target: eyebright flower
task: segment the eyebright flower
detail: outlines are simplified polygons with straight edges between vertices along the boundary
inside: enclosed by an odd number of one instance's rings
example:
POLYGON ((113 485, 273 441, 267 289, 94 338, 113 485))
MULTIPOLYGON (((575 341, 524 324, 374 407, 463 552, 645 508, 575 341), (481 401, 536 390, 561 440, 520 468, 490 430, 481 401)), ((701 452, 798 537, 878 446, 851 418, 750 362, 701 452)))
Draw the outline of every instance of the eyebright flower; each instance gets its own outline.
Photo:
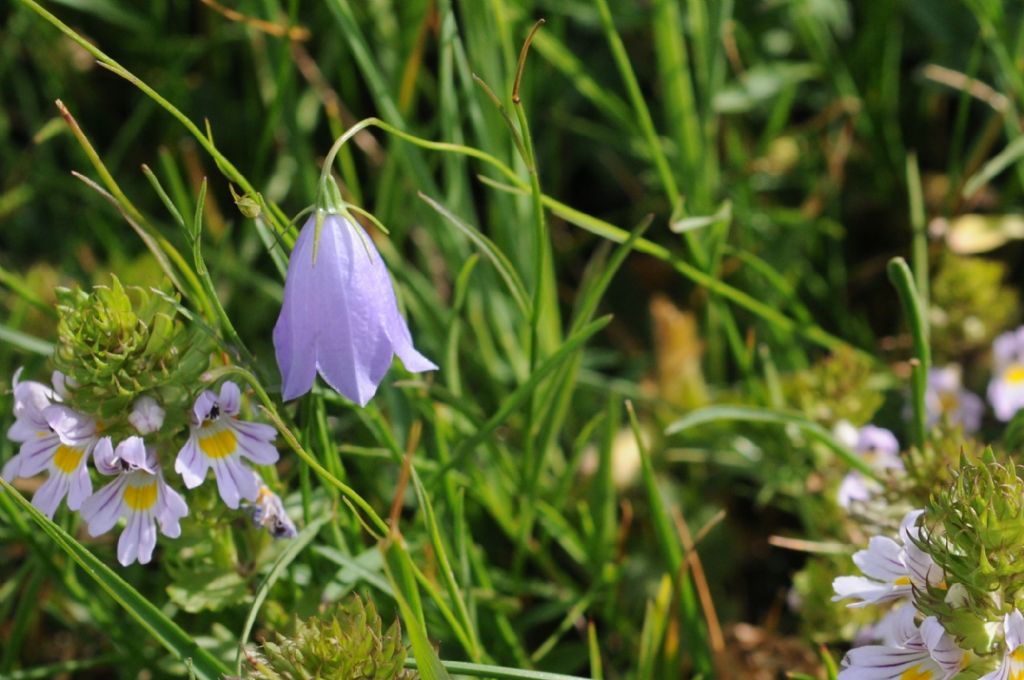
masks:
MULTIPOLYGON (((870 425, 857 429, 850 427, 853 431, 849 432, 837 428, 840 438, 853 441, 844 441, 872 467, 880 471, 887 469, 903 469, 903 463, 899 456, 899 443, 891 431, 870 425)), ((878 484, 856 471, 850 471, 842 481, 838 491, 837 501, 842 508, 849 508, 854 501, 866 501, 879 491, 878 484)))
POLYGON ((274 539, 293 538, 297 533, 295 526, 287 514, 279 496, 257 480, 260 485, 258 494, 254 503, 245 505, 249 511, 253 522, 255 526, 265 528, 274 539))
POLYGON ((141 435, 150 434, 159 430, 163 425, 165 414, 164 410, 155 399, 149 396, 142 396, 134 402, 133 407, 127 419, 141 435))
POLYGON ((944 575, 928 554, 921 550, 912 539, 918 538, 917 519, 923 514, 923 510, 916 510, 907 514, 901 524, 900 533, 901 543, 885 536, 874 536, 869 541, 868 548, 857 552, 853 557, 854 562, 865 576, 838 576, 833 582, 834 602, 849 598, 859 600, 848 605, 850 607, 863 607, 869 604, 891 601, 911 596, 914 588, 922 589, 927 585, 938 586, 943 582, 944 575))
POLYGON ((899 618, 894 627, 894 645, 871 645, 855 648, 849 651, 843 660, 843 668, 839 674, 838 680, 947 680, 964 668, 967 656, 956 644, 955 639, 947 633, 935 617, 928 617, 918 627, 914 621, 915 611, 913 607, 899 609, 899 618))
POLYGON ((15 422, 6 433, 10 439, 21 444, 19 452, 4 465, 2 475, 7 482, 19 477, 31 477, 45 470, 49 470, 49 477, 35 493, 32 502, 42 512, 51 518, 66 495, 70 509, 77 510, 93 490, 86 465, 87 459, 97 439, 97 428, 94 420, 60 404, 58 395, 51 389, 40 383, 32 381, 18 381, 20 370, 14 376, 15 422))
POLYGON ((88 533, 94 537, 109 531, 122 516, 128 519, 118 541, 117 551, 118 561, 125 567, 137 560, 141 565, 150 562, 156 542, 156 524, 165 536, 176 539, 180 534, 180 519, 188 515, 188 508, 183 498, 165 482, 154 450, 145 446, 141 437, 133 436, 123 441, 114 449, 110 437, 104 437, 95 447, 94 462, 97 470, 106 475, 118 474, 117 478, 91 496, 82 504, 81 513, 88 525, 88 533))
POLYGON ((952 424, 961 426, 966 433, 973 433, 979 429, 984 411, 984 404, 980 397, 962 388, 961 370, 958 365, 953 364, 929 370, 927 379, 926 402, 927 422, 930 427, 944 417, 952 424))
POLYGON ((1004 646, 1005 653, 1001 663, 997 670, 983 676, 980 680, 1016 680, 1024 677, 1024 618, 1019 609, 1015 609, 1011 612, 1005 615, 1003 622, 1004 646))
POLYGON ((295 399, 311 390, 318 371, 331 388, 363 407, 372 398, 396 355, 401 359, 406 369, 415 373, 437 369, 436 365, 415 349, 406 323, 399 312, 391 280, 383 260, 369 235, 358 225, 336 212, 310 216, 300 233, 290 259, 285 285, 284 300, 273 334, 276 356, 282 377, 282 395, 285 400, 295 399), (323 219, 317 243, 317 219, 323 219))
POLYGON ((988 398, 998 419, 1004 422, 1009 421, 1020 408, 1024 407, 1024 325, 1016 330, 998 335, 993 344, 993 361, 994 375, 988 387, 988 398))
POLYGON ((240 499, 256 500, 259 490, 259 480, 241 459, 245 458, 257 464, 268 465, 276 462, 280 456, 272 443, 276 435, 275 429, 269 425, 242 421, 235 418, 240 411, 240 390, 235 383, 228 381, 221 386, 219 396, 208 390, 200 394, 194 405, 189 439, 179 452, 175 464, 175 471, 179 473, 190 490, 202 484, 210 467, 214 470, 220 496, 231 509, 238 509, 240 499))

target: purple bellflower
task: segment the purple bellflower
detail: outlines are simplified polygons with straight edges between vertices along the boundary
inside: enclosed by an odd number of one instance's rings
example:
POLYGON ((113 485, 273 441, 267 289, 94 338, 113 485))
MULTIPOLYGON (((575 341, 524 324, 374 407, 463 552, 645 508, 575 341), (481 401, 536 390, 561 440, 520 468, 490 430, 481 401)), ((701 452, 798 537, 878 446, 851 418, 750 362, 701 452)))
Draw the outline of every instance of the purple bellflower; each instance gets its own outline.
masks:
POLYGON ((400 314, 391 280, 384 262, 368 234, 352 220, 338 212, 318 212, 321 223, 318 230, 318 214, 311 216, 301 230, 290 259, 285 285, 284 300, 273 334, 276 356, 282 377, 282 395, 285 400, 294 399, 310 391, 318 372, 331 388, 361 406, 369 403, 397 354, 407 370, 416 373, 438 369, 436 365, 416 350, 406 323, 400 314))

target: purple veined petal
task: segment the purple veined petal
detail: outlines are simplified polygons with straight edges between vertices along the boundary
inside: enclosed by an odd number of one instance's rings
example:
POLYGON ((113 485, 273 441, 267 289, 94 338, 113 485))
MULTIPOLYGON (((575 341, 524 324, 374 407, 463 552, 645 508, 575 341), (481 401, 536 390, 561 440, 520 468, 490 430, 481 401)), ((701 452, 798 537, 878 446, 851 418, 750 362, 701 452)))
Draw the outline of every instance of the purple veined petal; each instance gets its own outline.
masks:
POLYGON ((255 463, 262 465, 269 465, 275 463, 279 458, 279 453, 275 446, 271 443, 276 435, 276 430, 268 425, 243 421, 233 421, 230 426, 235 433, 240 454, 255 463))
POLYGON ((158 491, 159 495, 155 512, 156 518, 160 525, 161 532, 166 536, 173 538, 179 537, 181 532, 180 525, 180 519, 188 515, 188 506, 180 494, 165 483, 162 478, 158 482, 158 491))
POLYGON ((143 513, 135 512, 129 512, 128 521, 118 540, 117 553, 119 563, 126 567, 135 562, 139 555, 142 536, 143 527, 148 521, 143 513))
POLYGON ((194 430, 190 434, 189 438, 180 451, 176 459, 174 469, 182 478, 187 488, 192 489, 202 484, 210 467, 210 461, 200 449, 198 443, 198 436, 194 430))
POLYGON ((156 524, 151 512, 137 513, 140 518, 138 560, 139 564, 147 564, 151 561, 153 552, 157 541, 157 529, 156 524))
POLYGON ((48 432, 46 436, 25 442, 21 446, 17 457, 19 461, 17 468, 17 477, 32 477, 47 469, 57 449, 60 445, 60 439, 55 435, 48 432))
POLYGON ((217 396, 211 391, 205 390, 197 397, 193 407, 193 424, 198 426, 202 424, 205 420, 209 419, 212 408, 217 404, 217 396))
POLYGON ((372 398, 393 357, 393 349, 387 336, 384 310, 394 294, 381 257, 366 234, 337 215, 328 215, 324 220, 315 268, 322 304, 326 303, 327 313, 321 313, 316 341, 317 368, 324 380, 336 391, 363 407, 372 398))
POLYGON ((80 512, 88 527, 88 532, 91 536, 95 537, 107 532, 113 527, 124 512, 123 494, 126 477, 122 475, 102 488, 83 502, 80 512))
MULTIPOLYGON (((8 429, 6 435, 8 439, 14 442, 21 443, 29 440, 38 436, 41 431, 32 423, 27 419, 17 419, 8 429)), ((48 428, 44 431, 49 432, 48 428)))
POLYGON ((96 468, 101 474, 108 475, 118 474, 120 471, 119 460, 114 450, 112 438, 108 436, 100 439, 96 444, 93 451, 93 461, 96 468))
POLYGON ((232 459, 236 459, 238 455, 234 455, 213 461, 213 467, 217 483, 219 495, 227 506, 232 509, 237 509, 242 496, 237 477, 237 471, 230 463, 232 459))
POLYGON ((1024 645, 1024 618, 1019 609, 1015 608, 1014 610, 1004 616, 1004 635, 1007 651, 1012 652, 1022 645, 1024 645))
POLYGON ((32 504, 49 518, 52 519, 61 501, 66 495, 69 489, 70 483, 68 476, 61 474, 53 474, 46 480, 33 495, 32 504))
POLYGON ((51 389, 40 383, 33 381, 26 381, 16 382, 21 370, 20 368, 15 376, 15 381, 13 385, 14 407, 13 413, 16 419, 27 421, 46 430, 47 421, 43 413, 46 408, 58 400, 51 389))
POLYGON ((0 470, 0 476, 9 483, 13 482, 17 478, 21 476, 20 471, 22 460, 21 453, 14 455, 11 459, 6 462, 0 470))
POLYGON ((908 576, 908 571, 903 559, 903 548, 894 540, 884 536, 874 536, 869 539, 868 549, 855 552, 853 560, 857 567, 868 577, 882 581, 895 581, 900 578, 908 576))
POLYGON ((92 494, 92 484, 86 464, 87 456, 83 455, 80 463, 77 469, 69 475, 70 479, 70 486, 67 501, 68 507, 72 510, 79 510, 84 500, 92 494))
POLYGON ((307 220, 300 233, 290 257, 286 279, 283 304, 273 331, 273 340, 276 358, 282 377, 282 398, 287 401, 305 394, 312 388, 317 372, 316 341, 320 318, 326 314, 340 314, 342 310, 330 308, 321 309, 320 296, 326 292, 319 290, 317 279, 318 271, 314 269, 313 254, 316 214, 307 220))
POLYGON ((928 651, 923 649, 890 647, 873 645, 851 649, 843 659, 843 669, 838 676, 839 680, 896 680, 903 677, 927 678, 938 680, 941 676, 941 668, 929 655, 928 651))
POLYGON ((72 388, 77 386, 74 380, 68 378, 65 374, 58 370, 54 370, 51 375, 51 382, 53 389, 58 401, 70 398, 69 387, 72 388))
POLYGON ((156 471, 151 468, 151 463, 155 463, 155 457, 150 455, 147 451, 144 441, 141 437, 135 436, 131 436, 119 443, 116 448, 115 455, 121 461, 128 464, 131 469, 140 469, 152 473, 156 471))
POLYGON ((221 413, 232 416, 236 415, 240 412, 241 404, 241 394, 238 385, 230 381, 226 381, 221 386, 218 402, 221 413))
POLYGON ((86 415, 79 413, 68 407, 60 404, 53 404, 42 410, 48 424, 60 438, 61 442, 69 446, 84 448, 94 440, 96 435, 96 427, 94 419, 86 415))
POLYGON ((935 616, 926 617, 920 627, 921 636, 933 660, 937 662, 950 676, 961 670, 963 662, 964 652, 956 644, 954 637, 948 634, 935 616))

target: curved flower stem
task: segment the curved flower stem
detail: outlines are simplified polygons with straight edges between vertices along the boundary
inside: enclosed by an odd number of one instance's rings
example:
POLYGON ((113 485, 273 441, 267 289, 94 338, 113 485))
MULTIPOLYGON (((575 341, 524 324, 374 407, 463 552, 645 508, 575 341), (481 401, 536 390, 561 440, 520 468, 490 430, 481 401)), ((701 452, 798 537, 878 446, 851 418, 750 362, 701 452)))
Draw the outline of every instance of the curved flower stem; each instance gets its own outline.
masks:
MULTIPOLYGON (((151 87, 55 16, 34 0, 21 0, 19 1, 67 36, 94 57, 98 63, 134 85, 180 122, 210 155, 223 174, 230 180, 241 186, 246 194, 259 195, 247 179, 217 148, 210 135, 206 134, 181 111, 151 87)), ((287 218, 278 206, 272 202, 268 203, 261 198, 263 204, 278 231, 285 231, 290 227, 287 218)))
MULTIPOLYGON (((849 343, 829 333, 817 325, 798 322, 740 290, 716 278, 672 253, 667 247, 641 237, 635 244, 635 249, 668 263, 681 275, 711 292, 729 300, 773 325, 780 331, 794 333, 814 344, 829 350, 849 347, 849 343)), ((324 167, 327 173, 339 149, 358 132, 369 127, 374 127, 425 149, 448 153, 453 153, 480 160, 507 178, 512 186, 504 185, 484 176, 480 178, 484 183, 496 188, 520 192, 530 192, 530 186, 515 171, 495 156, 469 146, 425 139, 404 131, 377 118, 371 117, 358 122, 337 140, 325 160, 324 167)), ((565 220, 597 235, 617 243, 622 243, 629 238, 629 232, 601 219, 578 210, 543 193, 542 201, 552 212, 565 220)), ((876 365, 878 359, 867 353, 856 350, 876 365)))
POLYGON ((262 405, 263 410, 274 424, 289 445, 310 468, 323 480, 340 491, 342 495, 364 513, 372 526, 380 534, 374 534, 378 540, 389 532, 388 525, 364 498, 351 487, 339 480, 317 461, 302 445, 279 413, 275 403, 266 392, 255 375, 243 368, 236 366, 230 366, 210 372, 214 379, 226 375, 236 375, 252 387, 262 405))

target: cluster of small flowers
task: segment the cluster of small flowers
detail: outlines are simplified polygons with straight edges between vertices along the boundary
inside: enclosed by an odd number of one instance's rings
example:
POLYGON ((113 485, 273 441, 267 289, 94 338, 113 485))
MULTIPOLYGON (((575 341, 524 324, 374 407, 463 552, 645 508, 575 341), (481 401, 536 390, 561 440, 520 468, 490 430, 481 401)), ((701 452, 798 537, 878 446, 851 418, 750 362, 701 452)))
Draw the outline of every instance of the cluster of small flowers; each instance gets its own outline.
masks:
POLYGON ((923 548, 920 524, 926 511, 918 509, 907 514, 901 523, 898 540, 885 536, 872 536, 867 548, 856 553, 852 559, 863 575, 838 577, 833 581, 834 601, 851 600, 850 607, 864 607, 875 604, 891 604, 891 609, 874 625, 861 632, 857 642, 876 642, 881 644, 864 644, 850 650, 843 660, 839 680, 879 680, 883 679, 946 680, 970 667, 981 680, 1003 680, 1020 677, 1024 670, 1024 617, 1016 607, 1004 615, 1001 625, 992 626, 992 638, 1002 634, 1001 659, 983 658, 960 647, 935 616, 920 617, 919 597, 927 591, 944 593, 943 602, 954 610, 965 605, 967 597, 963 584, 947 582, 947 576, 923 548))
MULTIPOLYGON (((988 386, 987 396, 997 419, 1003 422, 1011 420, 1018 410, 1024 408, 1024 326, 997 336, 993 344, 993 376, 988 386)), ((963 388, 961 370, 957 364, 934 368, 929 372, 926 399, 929 426, 946 417, 950 423, 959 425, 968 433, 976 432, 980 428, 985 409, 984 403, 981 398, 963 388)))
MULTIPOLYGON (((980 428, 985 409, 984 400, 963 387, 960 366, 954 364, 931 369, 928 374, 926 398, 927 423, 930 428, 942 421, 962 428, 967 433, 974 433, 980 428)), ((1005 423, 1024 407, 1024 326, 996 337, 993 346, 994 373, 988 387, 988 398, 997 419, 1005 423)), ((839 441, 859 455, 878 473, 901 472, 904 468, 900 455, 900 446, 894 434, 886 429, 870 425, 858 429, 847 422, 843 421, 836 425, 834 433, 839 441)), ((855 470, 845 476, 838 489, 837 502, 847 510, 855 503, 868 501, 881 490, 880 485, 855 470)))
MULTIPOLYGON (((180 520, 189 513, 184 498, 165 481, 155 448, 143 439, 163 428, 165 411, 153 397, 143 395, 135 401, 126 419, 135 433, 115 444, 111 436, 103 436, 104 424, 92 416, 76 411, 66 404, 75 386, 59 372, 53 373, 52 388, 35 381, 19 381, 20 369, 13 379, 15 421, 6 436, 20 445, 19 452, 3 466, 2 475, 7 482, 48 472, 50 477, 35 492, 31 502, 51 519, 64 498, 69 508, 80 512, 93 537, 111 530, 121 517, 127 522, 118 542, 117 554, 120 564, 149 563, 155 546, 157 526, 170 539, 180 536, 180 520), (87 464, 90 456, 98 473, 116 478, 94 493, 87 464)), ((233 510, 247 500, 255 523, 268 529, 276 538, 295 535, 295 528, 284 511, 280 499, 265 486, 255 472, 242 462, 243 458, 262 466, 277 462, 274 427, 240 420, 241 394, 237 384, 224 381, 218 394, 204 390, 195 400, 191 415, 188 439, 177 455, 174 467, 189 490, 201 485, 212 467, 221 499, 233 510)))

